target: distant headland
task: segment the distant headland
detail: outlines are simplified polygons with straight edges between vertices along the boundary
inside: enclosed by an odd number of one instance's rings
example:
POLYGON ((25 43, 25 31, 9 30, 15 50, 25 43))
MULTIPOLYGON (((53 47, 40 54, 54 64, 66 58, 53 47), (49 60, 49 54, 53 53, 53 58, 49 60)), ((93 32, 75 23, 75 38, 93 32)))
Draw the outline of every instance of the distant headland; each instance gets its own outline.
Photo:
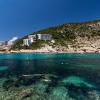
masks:
POLYGON ((15 39, 11 45, 10 45, 8 50, 5 51, 10 52, 28 52, 26 53, 33 52, 44 52, 56 53, 54 52, 61 53, 94 53, 100 53, 100 20, 96 20, 96 21, 87 22, 77 23, 66 23, 62 25, 57 26, 48 28, 46 29, 35 32, 31 33, 33 34, 28 34, 28 35, 20 39, 15 39))

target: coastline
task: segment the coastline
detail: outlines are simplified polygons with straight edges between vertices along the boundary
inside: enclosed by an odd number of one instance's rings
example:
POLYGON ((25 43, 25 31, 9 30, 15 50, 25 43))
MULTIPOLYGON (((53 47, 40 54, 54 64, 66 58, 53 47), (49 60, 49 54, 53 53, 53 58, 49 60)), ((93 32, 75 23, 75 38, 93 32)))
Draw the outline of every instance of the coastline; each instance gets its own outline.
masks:
POLYGON ((72 52, 64 51, 57 51, 55 52, 51 51, 45 52, 46 51, 41 51, 27 50, 19 51, 21 50, 17 51, 10 51, 4 52, 0 52, 0 54, 6 54, 17 53, 15 54, 20 53, 37 53, 50 54, 56 54, 67 53, 71 53, 75 54, 73 53, 80 54, 84 54, 89 53, 87 54, 92 53, 99 54, 100 52, 100 51, 96 52, 98 51, 90 52, 92 51, 87 52, 81 51, 72 51, 74 52, 70 51, 72 52))
POLYGON ((7 51, 7 53, 78 53, 82 54, 87 53, 100 53, 100 37, 96 36, 96 37, 88 39, 87 37, 83 38, 79 37, 77 37, 74 43, 70 43, 66 42, 66 45, 63 46, 59 44, 60 45, 51 45, 53 46, 46 44, 40 48, 36 49, 32 48, 34 49, 27 49, 13 50, 7 51))
POLYGON ((62 47, 64 46, 58 47, 53 48, 52 46, 45 45, 47 46, 41 47, 43 48, 33 50, 31 49, 26 49, 16 50, 12 50, 8 51, 10 50, 4 51, 0 51, 0 54, 4 53, 8 53, 6 54, 11 53, 52 53, 50 54, 55 53, 78 53, 82 54, 87 53, 100 53, 100 48, 96 48, 91 46, 86 47, 88 46, 84 46, 80 48, 71 47, 71 45, 68 45, 68 47, 62 47))

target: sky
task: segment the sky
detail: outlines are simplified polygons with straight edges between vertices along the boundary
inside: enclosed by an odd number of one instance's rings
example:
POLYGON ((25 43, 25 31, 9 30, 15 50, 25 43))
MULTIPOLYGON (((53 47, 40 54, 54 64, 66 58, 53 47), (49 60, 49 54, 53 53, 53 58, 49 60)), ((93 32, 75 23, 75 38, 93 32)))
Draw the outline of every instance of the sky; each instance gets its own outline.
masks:
POLYGON ((20 38, 26 35, 39 30, 47 28, 51 26, 59 25, 64 23, 71 22, 80 22, 89 21, 93 20, 100 19, 100 0, 0 0, 0 41, 3 41, 11 39, 11 38, 16 36, 20 38))

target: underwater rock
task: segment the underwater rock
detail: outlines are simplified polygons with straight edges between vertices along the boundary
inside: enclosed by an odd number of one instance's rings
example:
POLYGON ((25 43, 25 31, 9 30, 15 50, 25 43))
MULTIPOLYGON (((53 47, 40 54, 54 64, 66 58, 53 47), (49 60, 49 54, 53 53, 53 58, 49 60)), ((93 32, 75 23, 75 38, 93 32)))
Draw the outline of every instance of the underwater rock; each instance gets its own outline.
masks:
POLYGON ((34 74, 32 75, 23 75, 18 78, 21 83, 21 84, 26 85, 30 85, 39 81, 44 82, 48 84, 57 79, 57 76, 50 74, 34 74))
POLYGON ((87 96, 85 100, 100 100, 100 92, 99 92, 95 90, 91 91, 89 91, 87 96))
POLYGON ((33 89, 27 89, 25 90, 24 90, 19 94, 20 100, 22 100, 28 97, 31 97, 33 93, 33 89))
POLYGON ((20 77, 33 78, 36 77, 34 78, 40 77, 40 78, 44 75, 42 74, 25 74, 20 77))
POLYGON ((48 100, 67 100, 68 92, 68 90, 64 87, 55 87, 51 92, 48 100))
POLYGON ((45 76, 39 81, 42 81, 48 83, 52 82, 51 78, 47 76, 45 76))
POLYGON ((46 83, 44 84, 48 84, 48 87, 47 87, 45 92, 49 94, 52 89, 57 86, 59 78, 57 76, 48 74, 43 75, 45 76, 39 81, 46 83))
POLYGON ((36 81, 35 78, 34 78, 31 76, 21 76, 17 78, 19 79, 18 80, 21 85, 23 85, 27 86, 32 84, 36 81))
POLYGON ((50 82, 55 81, 59 78, 55 75, 51 74, 46 74, 42 75, 42 77, 40 81, 41 81, 48 83, 52 83, 50 82))
POLYGON ((2 87, 6 90, 8 90, 13 87, 17 87, 21 86, 21 85, 18 79, 16 78, 9 78, 3 82, 2 87))
POLYGON ((13 87, 14 83, 14 80, 7 80, 3 83, 3 87, 6 91, 7 90, 11 87, 13 87))
POLYGON ((37 83, 32 86, 36 89, 34 90, 36 90, 43 93, 44 92, 45 92, 48 86, 49 85, 43 82, 37 82, 37 83))
POLYGON ((42 80, 44 76, 42 75, 44 74, 35 74, 31 75, 23 75, 19 77, 18 78, 19 82, 23 85, 28 86, 28 85, 32 85, 32 84, 42 80))
POLYGON ((66 85, 67 84, 73 84, 77 86, 81 86, 81 84, 87 85, 86 86, 91 88, 95 88, 95 86, 87 82, 82 78, 75 76, 70 76, 68 77, 63 79, 61 82, 62 83, 66 85))
POLYGON ((75 76, 72 76, 65 78, 61 81, 60 80, 61 85, 65 86, 66 88, 67 90, 68 88, 68 93, 69 97, 70 97, 77 100, 84 100, 84 99, 88 94, 89 91, 94 90, 96 89, 94 85, 90 84, 83 79, 79 77, 75 76))
POLYGON ((75 99, 80 100, 84 100, 85 96, 87 96, 89 91, 92 90, 85 85, 84 84, 80 86, 77 86, 73 84, 69 84, 69 87, 67 84, 66 89, 67 87, 68 91, 69 96, 75 99))
POLYGON ((40 90, 36 89, 35 90, 32 95, 31 98, 27 99, 28 100, 48 100, 48 94, 40 90))
POLYGON ((54 88, 58 85, 58 81, 56 80, 52 80, 52 82, 48 84, 48 87, 47 87, 45 92, 49 94, 52 90, 54 88))
POLYGON ((3 88, 6 90, 9 90, 10 88, 14 89, 15 87, 28 86, 32 85, 32 84, 36 86, 41 88, 41 90, 47 92, 45 93, 49 93, 49 92, 51 89, 52 88, 56 86, 57 85, 57 81, 58 79, 55 75, 47 74, 36 74, 32 75, 22 75, 16 78, 11 77, 6 80, 3 84, 3 88))

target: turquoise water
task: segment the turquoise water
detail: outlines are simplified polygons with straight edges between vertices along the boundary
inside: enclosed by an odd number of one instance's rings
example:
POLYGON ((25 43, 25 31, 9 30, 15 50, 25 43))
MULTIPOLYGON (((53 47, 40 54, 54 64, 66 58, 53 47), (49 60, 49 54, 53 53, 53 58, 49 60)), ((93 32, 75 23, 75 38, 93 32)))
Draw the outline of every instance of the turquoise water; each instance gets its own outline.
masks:
POLYGON ((23 53, 16 53, 8 54, 4 53, 6 54, 0 54, 0 59, 15 59, 19 60, 17 59, 22 60, 27 60, 38 59, 42 59, 55 58, 63 58, 61 59, 66 58, 100 58, 100 55, 98 54, 93 53, 95 54, 92 53, 88 54, 84 54, 72 53, 59 53, 55 54, 57 53, 52 54, 46 53, 48 54, 42 53, 25 53, 27 54, 23 53))
POLYGON ((30 53, 30 54, 19 53, 17 54, 0 54, 0 78, 5 78, 9 79, 9 77, 15 77, 18 79, 23 75, 26 80, 24 80, 25 84, 20 83, 20 86, 24 85, 24 86, 28 85, 28 86, 32 85, 34 87, 39 88, 40 91, 42 87, 42 91, 44 91, 44 93, 48 94, 50 99, 47 100, 51 100, 94 100, 100 100, 100 94, 99 96, 100 88, 100 54, 68 54, 64 53, 60 54, 44 54, 38 53, 34 54, 30 53), (29 76, 30 77, 35 80, 29 80, 29 76), (27 78, 28 76, 28 80, 27 78), (41 82, 42 80, 42 84, 41 82))

